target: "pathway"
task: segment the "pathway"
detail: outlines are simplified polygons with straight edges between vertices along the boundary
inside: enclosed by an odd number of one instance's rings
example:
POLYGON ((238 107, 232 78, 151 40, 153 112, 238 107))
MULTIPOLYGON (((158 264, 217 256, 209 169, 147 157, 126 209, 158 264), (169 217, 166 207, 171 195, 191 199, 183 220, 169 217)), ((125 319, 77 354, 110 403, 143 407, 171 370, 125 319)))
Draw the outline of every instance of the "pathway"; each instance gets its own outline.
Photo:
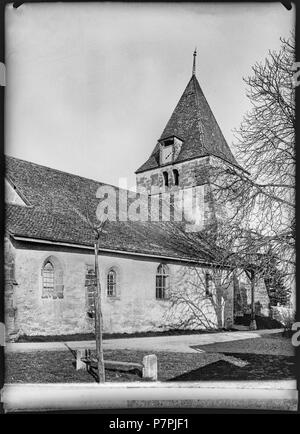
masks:
MULTIPOLYGON (((190 347, 226 342, 230 342, 249 339, 259 338, 267 334, 281 333, 282 329, 273 329, 269 330, 245 331, 211 333, 171 336, 160 336, 150 337, 130 338, 108 339, 103 341, 104 350, 118 350, 122 349, 135 350, 154 352, 163 351, 168 352, 195 353, 200 351, 190 347)), ((5 351, 10 352, 23 352, 46 351, 61 351, 71 349, 95 349, 95 340, 88 341, 75 341, 53 342, 37 342, 15 343, 7 343, 5 347, 5 351)))

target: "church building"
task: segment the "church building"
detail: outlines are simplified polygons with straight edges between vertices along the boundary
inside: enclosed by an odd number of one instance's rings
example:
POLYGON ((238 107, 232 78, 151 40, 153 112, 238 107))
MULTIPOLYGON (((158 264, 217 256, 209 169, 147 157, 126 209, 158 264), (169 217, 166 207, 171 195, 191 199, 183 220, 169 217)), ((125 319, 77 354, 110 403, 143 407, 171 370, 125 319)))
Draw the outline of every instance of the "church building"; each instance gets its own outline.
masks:
MULTIPOLYGON (((137 193, 162 203, 169 197, 174 206, 190 193, 196 204, 196 213, 186 216, 184 222, 165 219, 162 215, 155 219, 133 220, 124 218, 108 219, 100 236, 99 262, 104 333, 127 333, 176 329, 227 329, 232 326, 236 315, 248 311, 250 300, 250 284, 245 275, 236 283, 233 273, 217 266, 214 249, 200 233, 204 228, 216 222, 218 205, 214 202, 209 179, 209 168, 216 161, 224 162, 242 170, 233 155, 224 137, 196 78, 195 53, 192 76, 151 154, 136 172, 137 193)), ((95 216, 99 203, 99 189, 108 187, 103 183, 12 157, 6 157, 6 176, 5 303, 7 340, 14 340, 21 336, 47 335, 51 336, 90 333, 94 331, 94 235, 86 215, 95 216)), ((267 313, 269 301, 265 285, 259 284, 255 298, 267 313)), ((116 187, 108 186, 115 191, 117 198, 125 192, 116 187)))

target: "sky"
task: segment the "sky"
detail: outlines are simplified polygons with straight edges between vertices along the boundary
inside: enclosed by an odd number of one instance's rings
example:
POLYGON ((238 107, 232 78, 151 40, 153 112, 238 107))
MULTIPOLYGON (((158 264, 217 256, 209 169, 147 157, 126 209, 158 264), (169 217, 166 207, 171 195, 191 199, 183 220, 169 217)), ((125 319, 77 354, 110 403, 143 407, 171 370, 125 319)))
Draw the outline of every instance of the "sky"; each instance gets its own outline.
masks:
POLYGON ((6 129, 5 152, 9 155, 118 186, 120 178, 126 178, 128 189, 135 186, 135 172, 146 160, 151 153, 191 76, 194 50, 197 46, 197 78, 227 141, 234 153, 234 129, 238 128, 244 114, 250 107, 243 78, 251 75, 251 68, 255 62, 264 60, 270 50, 277 50, 280 46, 280 37, 289 37, 294 27, 294 7, 290 12, 280 3, 243 3, 239 4, 221 3, 72 3, 24 4, 15 10, 10 4, 6 8, 6 60, 7 76, 5 108, 6 129))

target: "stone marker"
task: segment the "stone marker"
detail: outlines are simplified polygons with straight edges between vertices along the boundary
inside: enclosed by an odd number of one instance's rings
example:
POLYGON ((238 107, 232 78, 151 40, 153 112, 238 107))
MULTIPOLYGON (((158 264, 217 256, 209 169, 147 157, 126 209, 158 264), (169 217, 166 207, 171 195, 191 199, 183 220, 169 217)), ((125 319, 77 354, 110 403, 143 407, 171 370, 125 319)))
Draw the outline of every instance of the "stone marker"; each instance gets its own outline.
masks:
POLYGON ((153 381, 157 381, 157 356, 155 355, 148 355, 143 357, 143 370, 142 374, 143 378, 146 378, 153 381))
POLYGON ((76 350, 76 370, 87 370, 87 364, 80 359, 83 358, 84 358, 86 354, 85 350, 76 350))

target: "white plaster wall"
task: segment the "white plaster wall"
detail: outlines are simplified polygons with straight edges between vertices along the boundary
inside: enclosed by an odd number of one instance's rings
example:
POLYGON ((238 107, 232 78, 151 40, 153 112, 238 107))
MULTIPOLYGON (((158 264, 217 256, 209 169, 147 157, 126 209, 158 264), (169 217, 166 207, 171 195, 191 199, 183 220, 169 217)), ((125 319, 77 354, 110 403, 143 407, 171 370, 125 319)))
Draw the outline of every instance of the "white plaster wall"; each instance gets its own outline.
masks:
MULTIPOLYGON (((20 330, 20 334, 64 334, 81 333, 93 331, 95 321, 87 316, 85 279, 86 265, 95 263, 93 254, 56 251, 16 249, 16 280, 18 284, 16 288, 17 317, 20 330), (64 277, 64 299, 42 299, 42 282, 41 267, 46 258, 53 254, 62 265, 64 277)), ((155 275, 159 262, 148 262, 134 259, 109 256, 100 256, 99 262, 102 293, 102 304, 104 324, 104 332, 127 332, 149 330, 155 328, 161 329, 164 311, 166 310, 168 302, 156 300, 155 295, 155 275), (118 292, 115 300, 106 296, 106 273, 113 265, 117 271, 118 292)))
POLYGON ((9 180, 5 179, 5 202, 8 203, 22 205, 26 205, 25 203, 17 193, 16 191, 11 185, 8 181, 9 180))
MULTIPOLYGON (((16 264, 15 271, 17 284, 16 288, 17 322, 20 334, 33 335, 45 335, 68 334, 92 332, 94 328, 94 319, 87 316, 87 308, 85 281, 86 265, 95 263, 93 255, 87 252, 83 253, 41 249, 23 249, 18 248, 15 252, 16 256, 16 264), (62 264, 64 279, 64 299, 42 299, 42 281, 41 268, 46 258, 53 254, 62 264)), ((99 261, 102 292, 102 304, 104 328, 104 332, 109 333, 121 332, 126 333, 154 330, 162 330, 181 324, 176 321, 176 312, 171 313, 172 300, 156 300, 156 271, 160 262, 156 260, 143 260, 138 258, 119 256, 100 255, 99 261), (106 274, 112 266, 117 272, 117 296, 113 298, 108 297, 106 293, 106 274)), ((193 275, 195 269, 180 265, 168 264, 170 275, 170 286, 184 292, 188 291, 190 283, 188 275, 193 275)), ((206 315, 210 316, 212 321, 215 321, 215 313, 210 304, 210 299, 203 298, 206 315)), ((225 316, 232 315, 232 308, 228 307, 225 316)), ((232 294, 226 297, 232 300, 232 294)))

